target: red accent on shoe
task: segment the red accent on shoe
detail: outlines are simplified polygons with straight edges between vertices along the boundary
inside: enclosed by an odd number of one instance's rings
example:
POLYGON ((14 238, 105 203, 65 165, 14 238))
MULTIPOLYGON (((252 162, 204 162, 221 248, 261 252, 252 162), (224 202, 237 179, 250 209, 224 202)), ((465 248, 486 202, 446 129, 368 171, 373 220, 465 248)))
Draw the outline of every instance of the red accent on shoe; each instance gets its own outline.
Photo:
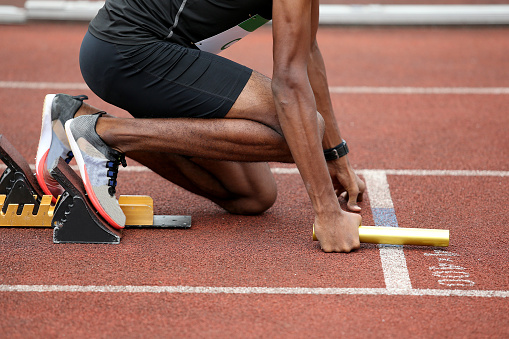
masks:
MULTIPOLYGON (((36 178, 42 190, 45 194, 53 196, 52 197, 52 203, 56 203, 59 193, 55 196, 52 191, 51 191, 47 185, 45 178, 45 172, 47 172, 46 167, 45 168, 46 160, 49 152, 49 148, 44 154, 39 164, 38 168, 36 168, 36 178)), ((63 190, 59 184, 61 190, 63 191, 63 190)), ((58 187, 52 186, 56 189, 58 187)), ((49 172, 48 175, 49 177, 49 172)))
POLYGON ((85 173, 85 177, 83 181, 88 197, 93 205, 97 210, 98 213, 113 227, 117 229, 122 229, 126 226, 122 226, 115 222, 106 212, 102 207, 99 201, 94 192, 88 176, 88 172, 86 170, 86 165, 84 165, 85 173))

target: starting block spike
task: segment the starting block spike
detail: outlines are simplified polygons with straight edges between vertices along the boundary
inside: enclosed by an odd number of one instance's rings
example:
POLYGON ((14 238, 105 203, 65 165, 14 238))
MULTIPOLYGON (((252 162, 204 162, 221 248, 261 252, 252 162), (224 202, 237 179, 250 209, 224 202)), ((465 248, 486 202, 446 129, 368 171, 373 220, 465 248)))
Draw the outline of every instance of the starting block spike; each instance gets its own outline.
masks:
POLYGON ((40 199, 43 194, 29 165, 23 157, 10 143, 7 139, 0 134, 0 159, 5 163, 7 167, 0 178, 0 194, 5 194, 6 198, 1 209, 1 213, 7 213, 8 206, 12 204, 18 204, 17 214, 23 214, 23 205, 34 205, 33 210, 33 214, 37 214, 40 203, 40 199))
POLYGON ((0 159, 6 164, 7 168, 0 178, 0 194, 4 194, 9 195, 13 186, 17 181, 22 180, 25 187, 30 193, 30 196, 36 195, 38 198, 42 197, 43 193, 37 182, 35 176, 26 160, 23 157, 5 137, 0 134, 0 159))
POLYGON ((24 179, 20 178, 14 182, 7 195, 2 208, 2 212, 6 213, 8 207, 14 204, 19 205, 18 209, 18 213, 21 213, 24 205, 33 205, 35 208, 32 214, 37 214, 40 204, 40 198, 36 195, 32 195, 33 191, 28 188, 24 179))
POLYGON ((0 194, 6 194, 10 191, 13 184, 15 180, 14 176, 15 172, 12 168, 8 167, 7 167, 0 177, 0 194))

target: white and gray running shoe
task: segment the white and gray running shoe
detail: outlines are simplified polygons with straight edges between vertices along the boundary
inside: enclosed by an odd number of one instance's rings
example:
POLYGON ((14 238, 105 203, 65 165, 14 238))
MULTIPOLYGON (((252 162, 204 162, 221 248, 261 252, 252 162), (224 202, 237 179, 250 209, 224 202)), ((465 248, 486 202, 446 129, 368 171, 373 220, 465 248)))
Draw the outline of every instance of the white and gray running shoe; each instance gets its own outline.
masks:
POLYGON ((126 219, 115 195, 116 181, 119 163, 126 167, 125 155, 107 146, 97 133, 95 128, 99 117, 106 113, 102 112, 91 115, 85 115, 69 120, 65 124, 65 128, 71 149, 74 154, 89 199, 102 217, 112 226, 118 229, 124 228, 126 219))
POLYGON ((72 119, 83 103, 88 97, 83 95, 77 96, 72 96, 64 94, 48 94, 45 98, 42 114, 42 122, 41 133, 36 158, 36 178, 44 193, 53 196, 53 202, 55 202, 57 197, 63 193, 63 189, 57 181, 50 176, 51 165, 55 163, 61 156, 68 164, 73 156, 68 142, 64 127, 66 121, 72 119))

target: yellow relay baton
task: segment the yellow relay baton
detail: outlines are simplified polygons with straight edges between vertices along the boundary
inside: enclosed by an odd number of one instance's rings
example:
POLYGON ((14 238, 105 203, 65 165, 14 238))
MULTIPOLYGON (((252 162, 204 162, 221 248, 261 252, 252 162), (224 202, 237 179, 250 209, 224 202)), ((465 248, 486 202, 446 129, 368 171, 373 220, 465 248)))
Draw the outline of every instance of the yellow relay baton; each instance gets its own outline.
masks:
MULTIPOLYGON (((408 228, 373 226, 359 226, 359 238, 361 243, 387 244, 396 245, 409 245, 428 246, 445 247, 449 246, 449 230, 431 229, 408 228)), ((313 226, 313 241, 317 240, 314 229, 314 223, 313 226)))

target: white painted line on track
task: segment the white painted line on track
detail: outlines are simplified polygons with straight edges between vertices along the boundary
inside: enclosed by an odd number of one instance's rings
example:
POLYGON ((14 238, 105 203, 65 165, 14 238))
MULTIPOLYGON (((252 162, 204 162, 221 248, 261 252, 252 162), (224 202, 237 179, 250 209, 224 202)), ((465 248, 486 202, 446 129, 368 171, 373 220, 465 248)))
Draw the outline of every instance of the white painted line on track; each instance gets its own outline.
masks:
MULTIPOLYGON (((467 94, 496 95, 509 94, 509 87, 412 87, 404 86, 398 87, 376 86, 331 86, 329 89, 331 93, 342 94, 467 94)), ((84 83, 66 82, 35 82, 13 81, 0 81, 0 88, 15 89, 72 89, 89 90, 88 86, 84 83)))
POLYGON ((288 168, 280 168, 274 167, 276 168, 271 168, 271 172, 275 174, 299 174, 299 173, 298 169, 294 167, 288 168))
MULTIPOLYGON (((480 170, 400 170, 388 169, 383 171, 385 171, 387 175, 397 175, 420 176, 464 176, 473 177, 477 176, 482 177, 490 176, 499 177, 505 177, 509 176, 509 171, 502 171, 480 170)), ((360 170, 361 173, 366 173, 372 170, 360 170)))
MULTIPOLYGON (((455 176, 459 177, 463 176, 472 177, 509 177, 509 171, 478 170, 422 170, 416 169, 412 170, 380 169, 357 169, 355 172, 362 175, 369 175, 369 173, 382 171, 387 175, 425 176, 455 176)), ((278 167, 274 167, 270 170, 275 174, 299 174, 298 169, 294 167, 282 168, 278 167)), ((149 168, 143 166, 135 165, 136 166, 121 167, 118 171, 125 172, 152 172, 149 168)), ((0 170, 5 170, 6 165, 0 163, 0 170)), ((35 165, 31 163, 30 168, 35 171, 35 165)), ((73 165, 71 167, 75 170, 77 170, 77 166, 73 165)))
POLYGON ((390 194, 389 187, 386 174, 383 170, 375 170, 364 173, 364 178, 366 182, 367 189, 370 199, 370 203, 372 208, 381 208, 390 209, 394 208, 393 202, 390 194))
MULTIPOLYGON (((404 253, 403 246, 395 246, 379 245, 380 256, 386 287, 388 290, 411 290, 412 286, 404 253)), ((378 227, 382 225, 374 225, 378 227)))
MULTIPOLYGON (((320 4, 319 24, 352 25, 486 25, 505 24, 509 23, 509 6, 502 4, 437 4, 378 4, 320 4)), ((67 20, 90 21, 104 4, 104 1, 29 0, 28 0, 27 0, 22 8, 18 9, 23 13, 11 13, 2 8, 13 6, 0 6, 0 23, 11 22, 17 17, 17 22, 24 22, 28 20, 67 20)))
MULTIPOLYGON (((388 175, 424 176, 453 176, 482 177, 509 177, 509 171, 480 170, 435 170, 403 169, 399 170, 395 169, 357 169, 355 172, 362 175, 368 175, 373 172, 377 172, 381 171, 388 175)), ((279 168, 275 167, 271 169, 274 174, 299 174, 298 169, 296 168, 279 168)))
POLYGON ((416 289, 396 289, 374 288, 317 288, 295 287, 220 287, 198 286, 141 286, 127 285, 123 286, 105 285, 100 286, 92 285, 0 285, 0 292, 34 292, 38 293, 51 292, 88 293, 164 293, 187 294, 261 294, 284 295, 391 295, 414 296, 435 296, 440 297, 445 296, 499 298, 505 298, 509 297, 509 291, 499 290, 482 290, 416 289))
POLYGON ((357 4, 352 1, 351 4, 344 5, 334 4, 320 4, 320 24, 361 25, 441 25, 470 24, 505 24, 509 23, 509 6, 505 5, 490 5, 486 4, 482 5, 477 4, 473 5, 461 4, 414 4, 410 1, 406 4, 357 4))
MULTIPOLYGON (((375 226, 387 226, 398 227, 397 219, 395 214, 393 202, 390 193, 387 177, 384 171, 371 171, 364 175, 368 195, 370 198, 371 207, 375 226)), ((404 253, 403 246, 392 246, 380 245, 379 248, 381 261, 386 287, 388 290, 408 290, 412 289, 411 283, 404 253)))
POLYGON ((55 82, 33 82, 11 81, 0 81, 0 88, 15 89, 70 89, 74 89, 89 90, 88 86, 84 83, 55 82))
POLYGON ((351 86, 341 87, 335 86, 329 88, 331 93, 352 94, 493 94, 509 94, 509 88, 505 87, 383 87, 361 86, 351 86))
MULTIPOLYGON (((392 169, 357 169, 355 172, 362 175, 368 175, 373 172, 377 172, 381 171, 388 175, 424 176, 453 176, 482 177, 509 177, 509 171, 480 170, 427 170, 411 169, 407 170, 403 169, 402 170, 392 169)), ((271 169, 274 174, 299 174, 297 168, 278 168, 276 167, 271 169)))

